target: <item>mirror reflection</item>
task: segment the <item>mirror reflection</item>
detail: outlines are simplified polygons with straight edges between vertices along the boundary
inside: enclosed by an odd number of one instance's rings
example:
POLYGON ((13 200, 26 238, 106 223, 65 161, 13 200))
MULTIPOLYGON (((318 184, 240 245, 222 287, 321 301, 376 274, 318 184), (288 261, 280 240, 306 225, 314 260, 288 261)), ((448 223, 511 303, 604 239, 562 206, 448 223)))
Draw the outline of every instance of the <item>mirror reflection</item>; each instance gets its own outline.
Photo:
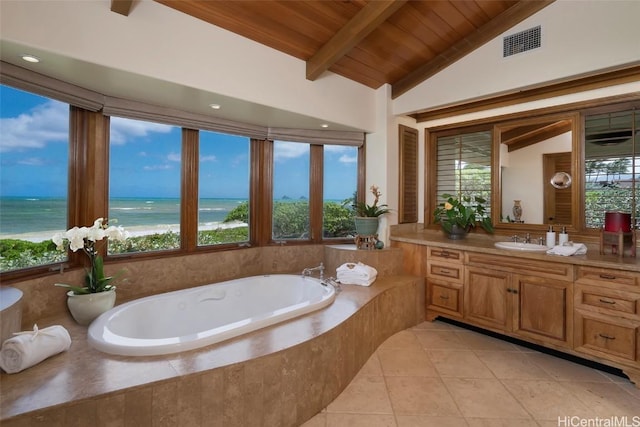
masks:
POLYGON ((498 130, 500 145, 499 160, 501 175, 500 189, 501 201, 501 223, 548 224, 571 225, 573 216, 571 183, 572 169, 573 124, 571 118, 562 118, 523 122, 502 126, 498 130), (514 213, 520 213, 519 218, 515 217, 514 213))

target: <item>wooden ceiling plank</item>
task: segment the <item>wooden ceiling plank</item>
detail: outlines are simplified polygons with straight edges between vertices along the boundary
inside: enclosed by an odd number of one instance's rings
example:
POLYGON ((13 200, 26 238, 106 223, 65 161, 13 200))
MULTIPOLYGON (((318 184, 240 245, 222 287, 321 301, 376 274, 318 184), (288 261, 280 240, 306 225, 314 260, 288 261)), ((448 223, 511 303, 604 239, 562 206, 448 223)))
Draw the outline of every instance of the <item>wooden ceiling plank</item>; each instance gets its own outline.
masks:
POLYGON ((111 6, 110 11, 115 12, 125 16, 128 16, 131 10, 133 4, 133 0, 111 0, 111 6))
POLYGON ((518 23, 556 1, 554 0, 542 0, 540 1, 521 1, 516 4, 485 25, 452 46, 433 60, 418 68, 392 85, 392 100, 410 90, 422 82, 473 51, 518 23))
POLYGON ((386 0, 382 1, 372 1, 365 6, 343 27, 306 62, 306 78, 312 81, 316 79, 364 38, 373 31, 383 22, 405 4, 407 0, 386 0))

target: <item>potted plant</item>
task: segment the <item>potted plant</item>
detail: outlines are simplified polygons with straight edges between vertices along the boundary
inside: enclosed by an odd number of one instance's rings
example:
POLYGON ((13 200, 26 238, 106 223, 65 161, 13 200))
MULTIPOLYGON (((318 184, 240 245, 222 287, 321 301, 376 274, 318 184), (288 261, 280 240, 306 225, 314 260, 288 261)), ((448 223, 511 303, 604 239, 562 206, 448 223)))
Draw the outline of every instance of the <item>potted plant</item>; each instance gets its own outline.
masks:
POLYGON ((103 258, 99 253, 97 244, 107 238, 115 240, 125 240, 129 234, 121 227, 109 226, 106 219, 98 218, 91 227, 74 227, 63 233, 56 233, 51 240, 56 244, 58 250, 70 249, 75 252, 81 249, 88 257, 89 265, 86 270, 84 287, 58 283, 54 285, 69 289, 67 293, 67 304, 72 315, 77 322, 82 325, 87 325, 99 315, 113 307, 115 303, 116 294, 112 276, 105 276, 103 258))
POLYGON ((374 197, 374 201, 372 205, 368 205, 364 202, 355 202, 353 206, 355 213, 355 218, 356 234, 363 236, 371 236, 377 234, 378 224, 378 220, 380 216, 390 212, 390 210, 386 204, 382 204, 378 205, 379 199, 382 194, 377 186, 373 185, 369 188, 374 197))
POLYGON ((479 224, 486 232, 493 233, 494 229, 491 220, 487 215, 485 206, 486 200, 479 196, 463 196, 459 198, 449 194, 443 194, 444 201, 434 210, 434 222, 441 224, 444 231, 450 239, 460 239, 464 238, 471 228, 475 228, 479 224))

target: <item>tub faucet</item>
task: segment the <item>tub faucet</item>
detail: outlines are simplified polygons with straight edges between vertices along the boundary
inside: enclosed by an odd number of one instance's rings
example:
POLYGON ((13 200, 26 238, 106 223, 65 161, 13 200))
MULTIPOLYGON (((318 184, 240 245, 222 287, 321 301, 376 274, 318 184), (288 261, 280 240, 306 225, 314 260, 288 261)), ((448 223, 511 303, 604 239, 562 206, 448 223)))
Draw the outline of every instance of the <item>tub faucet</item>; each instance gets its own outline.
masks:
POLYGON ((307 268, 303 269, 302 274, 302 276, 311 276, 312 271, 319 271, 319 278, 322 279, 324 278, 324 266, 322 262, 321 262, 319 266, 311 268, 307 268))
POLYGON ((329 277, 324 280, 323 284, 327 284, 333 287, 336 293, 338 293, 342 290, 341 287, 340 283, 334 278, 333 277, 329 277))

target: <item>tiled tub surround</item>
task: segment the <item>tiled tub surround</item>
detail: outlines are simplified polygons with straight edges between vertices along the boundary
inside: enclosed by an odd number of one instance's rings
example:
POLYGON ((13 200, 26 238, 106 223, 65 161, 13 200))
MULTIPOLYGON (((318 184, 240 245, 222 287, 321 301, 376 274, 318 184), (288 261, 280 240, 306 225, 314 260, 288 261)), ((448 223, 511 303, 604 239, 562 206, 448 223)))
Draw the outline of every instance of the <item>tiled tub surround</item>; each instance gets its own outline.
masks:
MULTIPOLYGON (((39 327, 60 323, 70 331, 73 343, 71 349, 18 374, 1 374, 1 423, 3 427, 42 425, 52 426, 121 425, 231 426, 254 425, 297 426, 323 409, 344 389, 380 343, 396 332, 419 323, 424 317, 424 284, 420 278, 387 274, 381 277, 370 287, 345 286, 332 305, 320 311, 228 341, 201 349, 165 356, 135 358, 103 354, 89 347, 86 341, 86 328, 76 325, 67 313, 40 319, 39 327)), ((357 251, 364 257, 381 257, 381 252, 357 251)), ((400 251, 388 250, 385 255, 394 259, 400 251)), ((328 261, 338 255, 329 248, 328 261)), ((378 270, 386 272, 385 267, 381 265, 378 270)))

